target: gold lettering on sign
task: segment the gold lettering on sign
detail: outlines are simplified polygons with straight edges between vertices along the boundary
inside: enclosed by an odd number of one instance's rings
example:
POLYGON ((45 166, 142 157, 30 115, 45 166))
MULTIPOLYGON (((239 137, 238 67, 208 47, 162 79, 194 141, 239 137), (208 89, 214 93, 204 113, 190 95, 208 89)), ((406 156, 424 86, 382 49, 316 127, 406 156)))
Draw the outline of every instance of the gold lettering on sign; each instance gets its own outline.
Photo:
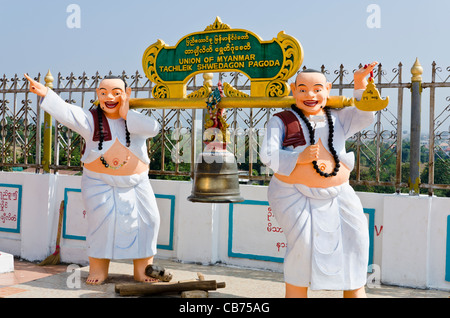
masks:
POLYGON ((200 58, 183 58, 179 59, 179 65, 186 64, 197 64, 201 62, 200 58))
POLYGON ((248 63, 248 67, 267 67, 280 66, 280 62, 277 60, 263 60, 259 61, 249 61, 248 63))
POLYGON ((164 66, 159 66, 160 70, 160 72, 177 72, 188 71, 192 71, 192 65, 188 65, 184 64, 186 65, 178 65, 172 66, 174 65, 164 66))

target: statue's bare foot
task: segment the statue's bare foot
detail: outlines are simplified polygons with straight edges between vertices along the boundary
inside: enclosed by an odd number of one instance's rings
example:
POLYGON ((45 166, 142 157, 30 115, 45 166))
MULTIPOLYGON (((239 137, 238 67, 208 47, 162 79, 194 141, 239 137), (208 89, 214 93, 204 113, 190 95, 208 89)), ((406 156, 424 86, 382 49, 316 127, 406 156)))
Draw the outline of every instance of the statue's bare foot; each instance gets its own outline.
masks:
POLYGON ((91 285, 99 285, 103 283, 106 280, 107 276, 103 275, 92 275, 90 274, 86 280, 86 284, 91 285))
POLYGON ((152 283, 153 282, 158 282, 159 280, 155 278, 146 275, 145 270, 147 266, 153 263, 153 257, 154 256, 142 259, 135 259, 133 260, 134 268, 134 280, 140 282, 152 283))
POLYGON ((88 277, 86 281, 86 284, 93 285, 99 285, 103 283, 106 279, 108 277, 108 273, 110 260, 108 259, 101 259, 89 257, 90 263, 89 273, 88 277))
POLYGON ((135 274, 134 276, 134 280, 139 282, 150 283, 159 282, 159 280, 151 277, 149 277, 144 274, 140 275, 141 274, 135 274))

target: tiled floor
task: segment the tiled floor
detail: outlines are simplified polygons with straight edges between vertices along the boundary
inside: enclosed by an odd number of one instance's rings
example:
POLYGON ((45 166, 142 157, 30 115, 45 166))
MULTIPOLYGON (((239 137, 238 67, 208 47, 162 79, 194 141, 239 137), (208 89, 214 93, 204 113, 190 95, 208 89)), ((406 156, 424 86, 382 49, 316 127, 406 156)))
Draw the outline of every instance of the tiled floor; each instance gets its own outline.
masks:
POLYGON ((50 276, 56 274, 61 273, 66 271, 68 265, 52 265, 40 266, 34 263, 20 260, 15 258, 14 261, 14 272, 4 273, 0 274, 0 298, 25 291, 27 290, 23 289, 9 286, 20 284, 31 281, 50 276))

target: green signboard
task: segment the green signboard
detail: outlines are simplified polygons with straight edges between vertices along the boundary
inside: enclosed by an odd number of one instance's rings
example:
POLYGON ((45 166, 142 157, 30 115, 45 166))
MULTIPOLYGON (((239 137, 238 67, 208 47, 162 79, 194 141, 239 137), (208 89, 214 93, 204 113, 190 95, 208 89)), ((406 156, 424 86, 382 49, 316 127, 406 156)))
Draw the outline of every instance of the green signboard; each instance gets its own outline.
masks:
POLYGON ((232 31, 230 32, 221 32, 203 33, 190 35, 184 38, 174 48, 163 48, 158 55, 156 61, 158 74, 163 81, 184 81, 194 73, 202 72, 236 70, 244 73, 251 78, 272 78, 276 76, 281 69, 281 64, 283 60, 283 51, 277 42, 261 43, 257 37, 245 31, 232 31))
POLYGON ((283 32, 279 32, 277 37, 269 41, 262 41, 260 37, 249 31, 241 29, 232 29, 217 18, 215 22, 202 32, 192 33, 180 39, 175 46, 167 46, 161 39, 148 47, 143 56, 143 66, 146 76, 156 84, 152 94, 157 98, 186 97, 186 83, 195 74, 211 72, 242 72, 251 80, 251 96, 285 96, 290 92, 286 80, 293 76, 300 66, 303 58, 303 52, 299 42, 294 38, 287 35, 283 32))

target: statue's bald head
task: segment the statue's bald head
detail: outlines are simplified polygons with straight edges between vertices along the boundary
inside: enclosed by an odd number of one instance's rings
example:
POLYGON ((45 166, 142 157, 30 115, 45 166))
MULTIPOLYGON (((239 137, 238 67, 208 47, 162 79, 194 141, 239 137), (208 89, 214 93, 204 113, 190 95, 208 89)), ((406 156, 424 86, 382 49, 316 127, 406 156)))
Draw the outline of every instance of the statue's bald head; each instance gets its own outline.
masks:
POLYGON ((327 78, 326 77, 322 72, 315 69, 308 68, 301 71, 297 74, 295 82, 297 86, 297 80, 298 80, 300 76, 308 74, 315 74, 313 73, 321 74, 326 82, 327 82, 327 78))

